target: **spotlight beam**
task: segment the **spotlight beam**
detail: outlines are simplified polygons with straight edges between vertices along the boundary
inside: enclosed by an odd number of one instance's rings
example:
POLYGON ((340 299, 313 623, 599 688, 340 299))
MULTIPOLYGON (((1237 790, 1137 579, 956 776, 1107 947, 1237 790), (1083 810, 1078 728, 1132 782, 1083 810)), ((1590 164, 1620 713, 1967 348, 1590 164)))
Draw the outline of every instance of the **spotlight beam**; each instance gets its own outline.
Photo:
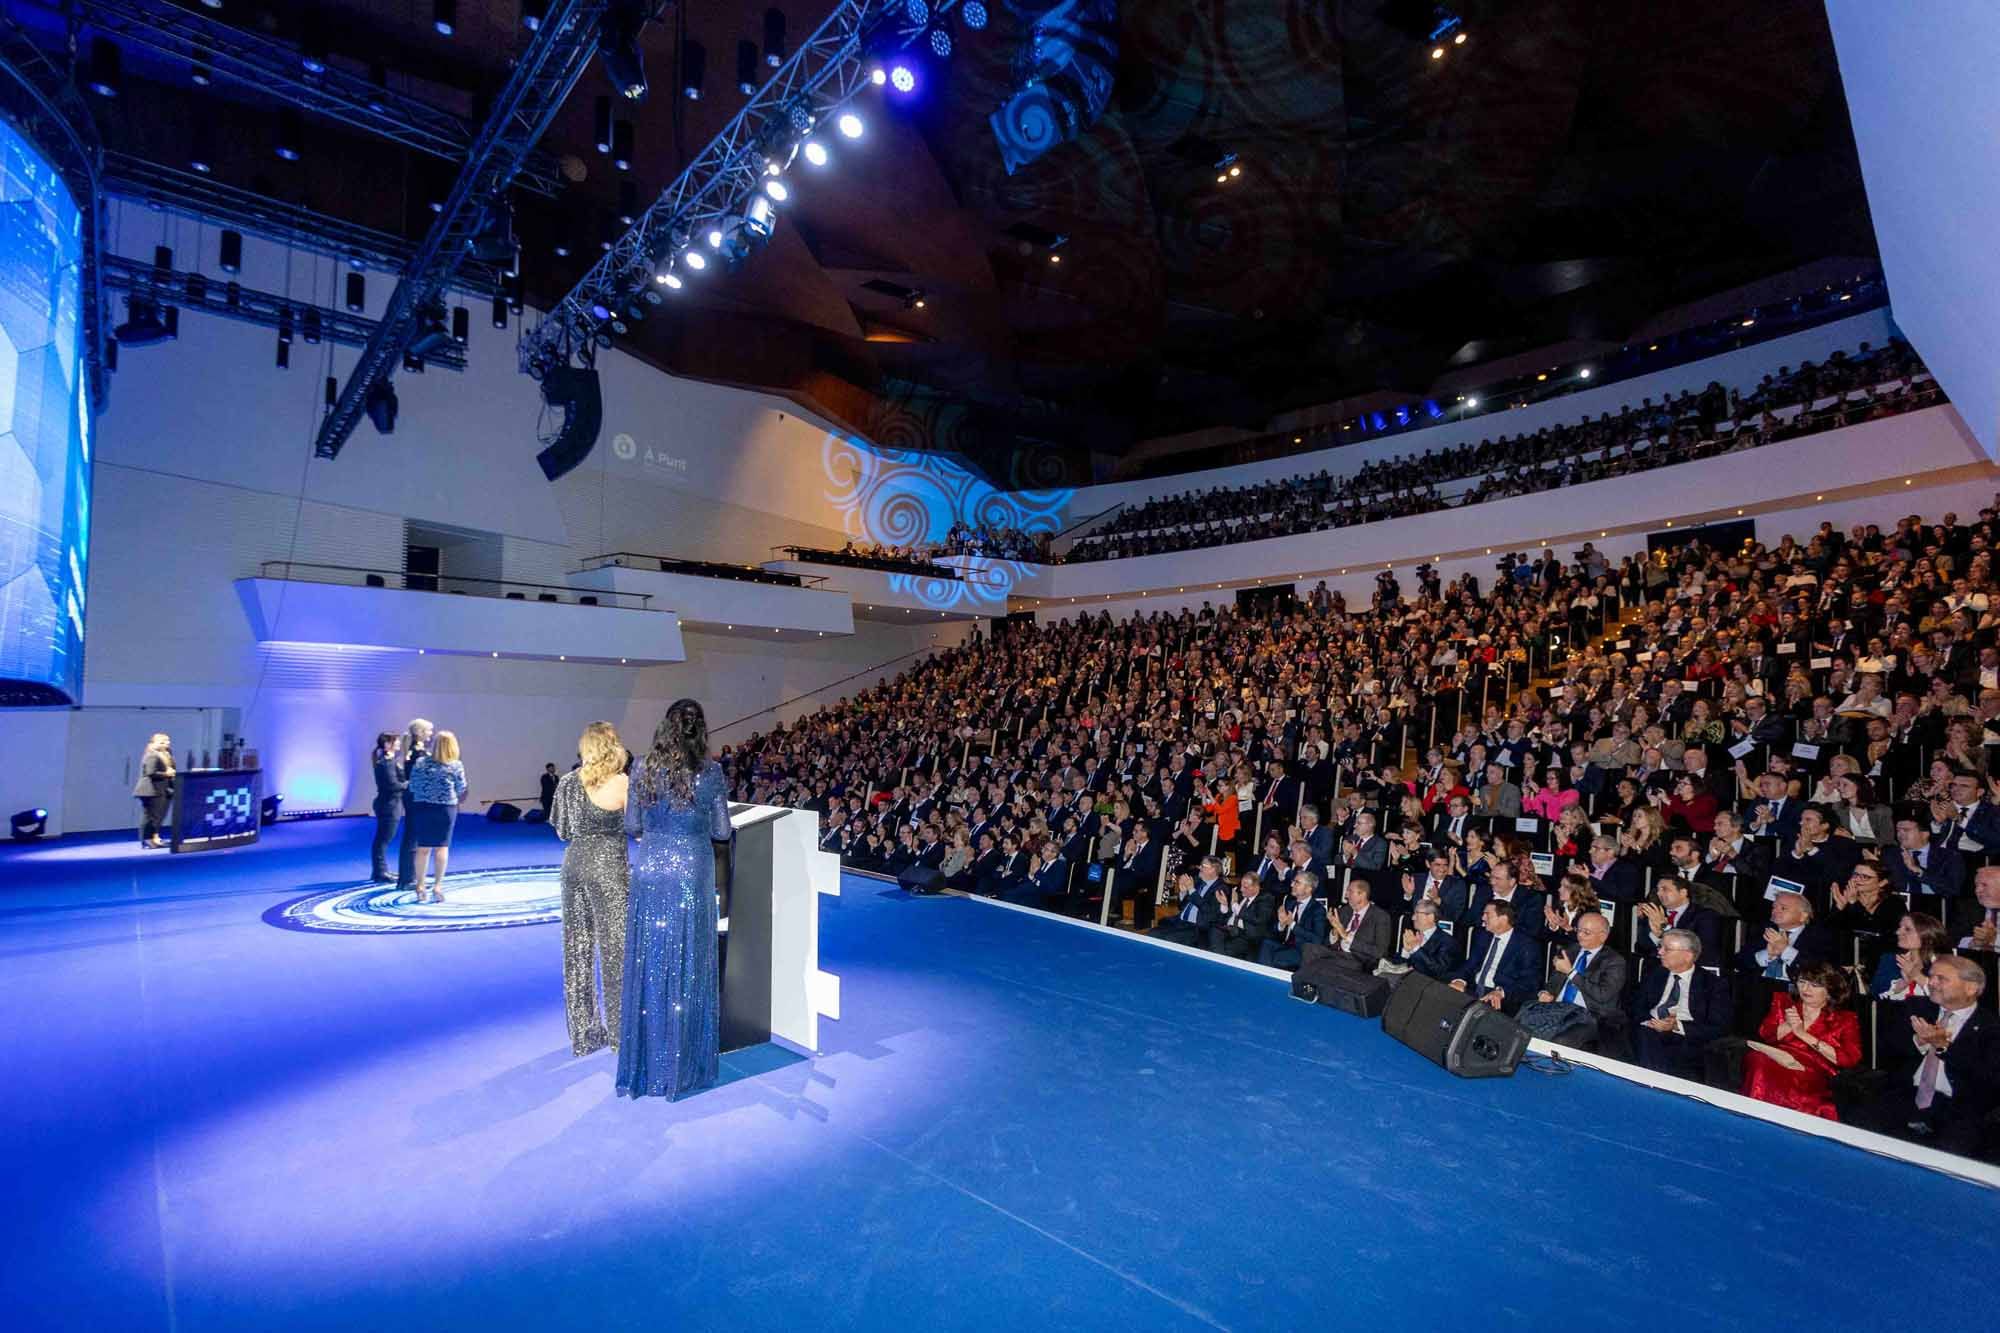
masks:
POLYGON ((335 407, 325 415, 316 439, 315 455, 334 459, 363 417, 367 397, 376 382, 391 374, 417 331, 422 310, 437 303, 464 260, 491 198, 505 190, 598 53, 600 26, 614 0, 553 0, 546 17, 515 64, 430 229, 401 276, 377 328, 345 384, 335 407))
POLYGON ((811 105, 823 126, 871 83, 866 53, 868 40, 903 7, 904 0, 842 0, 809 38, 805 39, 739 111, 518 345, 522 371, 534 377, 575 357, 590 358, 597 327, 593 306, 615 310, 677 249, 716 226, 727 228, 747 198, 760 190, 765 179, 763 152, 796 110, 811 105))

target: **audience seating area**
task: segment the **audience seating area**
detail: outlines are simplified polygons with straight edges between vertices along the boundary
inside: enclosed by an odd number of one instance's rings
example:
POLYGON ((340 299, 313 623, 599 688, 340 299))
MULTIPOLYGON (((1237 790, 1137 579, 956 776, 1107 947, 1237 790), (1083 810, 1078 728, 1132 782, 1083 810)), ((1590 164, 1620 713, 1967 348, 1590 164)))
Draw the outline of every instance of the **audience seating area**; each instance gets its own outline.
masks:
MULTIPOLYGON (((1399 981, 1416 971, 1460 986, 1556 1041, 1987 1160, 2000 1160, 2000 1039, 1995 964, 2000 915, 2000 601, 1992 566, 2000 509, 1966 523, 1953 513, 1722 551, 1693 544, 1612 570, 1588 547, 1566 562, 1553 553, 1489 587, 1425 579, 1410 597, 1388 580, 1370 608, 1350 608, 1324 589, 1261 614, 1227 607, 1140 618, 1005 624, 878 687, 724 752, 735 797, 821 811, 824 843, 849 865, 1102 921, 1279 967, 1333 966, 1399 981)), ((1800 414, 1854 380, 1799 371, 1800 414)))
POLYGON ((1072 563, 1180 551, 1315 531, 1475 504, 1739 451, 1943 402, 1940 391, 1907 343, 1897 339, 1879 348, 1863 342, 1853 353, 1836 353, 1824 363, 1781 367, 1746 395, 1717 384, 1656 403, 1652 399, 1570 425, 1370 463, 1351 475, 1304 474, 1257 485, 1180 493, 1126 508, 1073 544, 1062 559, 1072 563))

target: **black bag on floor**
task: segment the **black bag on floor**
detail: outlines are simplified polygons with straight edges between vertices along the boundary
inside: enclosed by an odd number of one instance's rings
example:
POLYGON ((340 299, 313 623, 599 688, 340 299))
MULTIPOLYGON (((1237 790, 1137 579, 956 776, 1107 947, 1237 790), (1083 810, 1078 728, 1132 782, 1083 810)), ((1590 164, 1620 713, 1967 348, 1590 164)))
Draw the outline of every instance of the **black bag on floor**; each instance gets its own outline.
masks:
POLYGON ((1358 1017, 1372 1018, 1379 1017, 1387 1003, 1392 987, 1387 979, 1343 964, 1335 958, 1320 958, 1303 964, 1293 975, 1292 993, 1295 998, 1319 1003, 1358 1017))

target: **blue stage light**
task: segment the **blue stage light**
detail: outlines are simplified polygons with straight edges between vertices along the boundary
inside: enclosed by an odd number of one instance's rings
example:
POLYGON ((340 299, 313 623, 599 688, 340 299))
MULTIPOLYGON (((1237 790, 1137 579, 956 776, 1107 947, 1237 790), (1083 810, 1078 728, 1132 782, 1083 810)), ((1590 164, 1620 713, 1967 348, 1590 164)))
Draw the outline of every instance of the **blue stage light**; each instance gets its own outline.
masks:
POLYGON ((897 91, 905 94, 912 93, 917 85, 917 79, 913 68, 906 64, 898 63, 890 70, 889 79, 892 87, 897 91))
POLYGON ((690 249, 684 253, 683 259, 688 268, 695 271, 700 271, 706 267, 707 259, 697 250, 690 249))
POLYGON ((859 116, 851 112, 845 112, 840 115, 836 123, 839 134, 850 139, 859 139, 864 132, 864 123, 859 116))
POLYGON ((960 9, 961 20, 966 28, 977 31, 985 28, 989 18, 987 7, 981 0, 968 0, 960 9))
POLYGON ((922 27, 928 24, 930 17, 930 10, 927 0, 906 0, 903 7, 906 21, 913 27, 922 27))
POLYGON ((940 58, 949 58, 953 49, 952 37, 944 27, 937 27, 930 30, 928 37, 930 47, 933 53, 940 58))

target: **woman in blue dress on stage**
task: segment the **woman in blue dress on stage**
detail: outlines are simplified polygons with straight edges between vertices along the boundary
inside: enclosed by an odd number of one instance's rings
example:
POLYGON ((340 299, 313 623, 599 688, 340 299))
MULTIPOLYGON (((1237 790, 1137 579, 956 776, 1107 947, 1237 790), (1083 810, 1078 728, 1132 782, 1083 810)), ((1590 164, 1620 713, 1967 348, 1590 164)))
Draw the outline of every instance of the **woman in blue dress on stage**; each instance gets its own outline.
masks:
POLYGON ((713 843, 733 838, 720 766, 709 758, 705 718, 699 703, 684 698, 672 704, 656 730, 651 751, 632 769, 626 808, 625 830, 638 840, 631 857, 617 1090, 620 1095, 677 1097, 712 1084, 717 1078, 719 1034, 718 917, 713 843))

